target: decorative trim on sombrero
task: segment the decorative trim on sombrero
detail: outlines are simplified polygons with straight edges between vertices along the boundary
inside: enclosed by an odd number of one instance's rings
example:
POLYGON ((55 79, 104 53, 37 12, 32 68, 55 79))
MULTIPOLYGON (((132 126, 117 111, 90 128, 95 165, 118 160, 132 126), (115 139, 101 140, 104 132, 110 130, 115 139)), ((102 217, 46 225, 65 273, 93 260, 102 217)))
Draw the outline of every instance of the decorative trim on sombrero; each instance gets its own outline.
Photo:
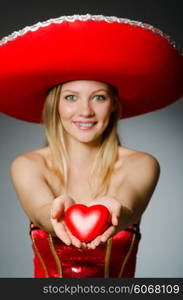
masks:
POLYGON ((183 55, 183 54, 180 49, 179 50, 175 43, 170 36, 164 33, 159 29, 153 26, 139 21, 135 21, 130 19, 124 18, 119 18, 114 16, 94 15, 88 14, 84 15, 80 15, 76 14, 75 15, 69 16, 63 16, 56 18, 52 18, 46 21, 40 22, 37 23, 31 26, 27 26, 19 31, 15 31, 11 34, 5 37, 0 40, 0 46, 4 45, 8 42, 15 40, 17 37, 22 36, 31 31, 32 32, 39 30, 40 28, 48 26, 52 24, 60 24, 64 22, 65 21, 69 22, 73 22, 78 20, 83 22, 86 21, 90 20, 95 21, 104 21, 108 23, 113 23, 115 22, 123 24, 131 25, 135 27, 140 27, 146 30, 150 30, 154 33, 159 35, 166 39, 172 46, 178 50, 181 55, 183 55))

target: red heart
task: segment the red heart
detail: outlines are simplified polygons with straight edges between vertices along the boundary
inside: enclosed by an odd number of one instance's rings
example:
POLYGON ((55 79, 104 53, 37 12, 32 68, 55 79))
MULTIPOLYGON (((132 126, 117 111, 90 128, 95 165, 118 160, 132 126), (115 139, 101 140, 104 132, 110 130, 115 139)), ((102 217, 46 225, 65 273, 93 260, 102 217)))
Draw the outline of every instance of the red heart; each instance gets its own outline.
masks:
POLYGON ((72 234, 76 237, 81 241, 89 242, 99 235, 103 233, 111 223, 111 217, 109 211, 105 206, 101 205, 95 205, 88 207, 82 204, 77 204, 68 208, 65 214, 65 222, 72 234))

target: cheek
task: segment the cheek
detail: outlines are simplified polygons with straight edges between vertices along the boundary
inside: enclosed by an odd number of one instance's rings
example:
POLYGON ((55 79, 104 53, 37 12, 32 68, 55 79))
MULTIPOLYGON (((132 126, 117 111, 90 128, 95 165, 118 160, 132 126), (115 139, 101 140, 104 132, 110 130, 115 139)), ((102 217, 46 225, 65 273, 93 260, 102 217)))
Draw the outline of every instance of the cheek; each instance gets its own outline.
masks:
POLYGON ((67 106, 69 105, 64 105, 62 102, 59 106, 59 113, 61 118, 65 118, 66 119, 70 117, 71 117, 74 112, 74 111, 73 107, 67 106))
POLYGON ((101 114, 101 118, 103 118, 105 120, 109 119, 111 114, 111 110, 112 108, 110 104, 104 107, 103 108, 101 111, 100 116, 101 114))

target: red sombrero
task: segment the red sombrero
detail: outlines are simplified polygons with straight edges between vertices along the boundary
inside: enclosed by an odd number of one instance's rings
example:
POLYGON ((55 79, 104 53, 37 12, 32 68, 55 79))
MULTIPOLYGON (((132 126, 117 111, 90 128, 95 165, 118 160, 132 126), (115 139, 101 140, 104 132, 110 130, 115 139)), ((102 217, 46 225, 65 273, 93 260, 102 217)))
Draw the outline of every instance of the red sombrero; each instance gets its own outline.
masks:
POLYGON ((179 99, 183 94, 183 62, 182 57, 169 37, 150 25, 128 19, 113 17, 107 17, 100 15, 95 16, 87 14, 68 16, 52 19, 29 26, 4 38, 0 42, 0 111, 6 114, 19 119, 31 122, 40 122, 42 109, 48 90, 53 86, 62 82, 85 79, 102 81, 113 85, 118 88, 120 99, 123 104, 123 119, 157 110, 169 105, 179 99))

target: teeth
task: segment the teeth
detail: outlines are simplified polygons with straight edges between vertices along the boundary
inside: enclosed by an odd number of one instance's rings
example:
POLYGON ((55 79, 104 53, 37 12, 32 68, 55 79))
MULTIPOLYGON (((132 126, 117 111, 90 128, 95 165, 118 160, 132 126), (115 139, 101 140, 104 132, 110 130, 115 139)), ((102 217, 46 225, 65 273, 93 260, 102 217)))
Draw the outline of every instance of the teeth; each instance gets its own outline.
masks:
POLYGON ((84 127, 90 127, 94 125, 94 123, 78 123, 79 126, 84 127))
POLYGON ((89 123, 79 123, 78 122, 79 126, 86 127, 90 127, 94 125, 94 122, 93 124, 89 123))

